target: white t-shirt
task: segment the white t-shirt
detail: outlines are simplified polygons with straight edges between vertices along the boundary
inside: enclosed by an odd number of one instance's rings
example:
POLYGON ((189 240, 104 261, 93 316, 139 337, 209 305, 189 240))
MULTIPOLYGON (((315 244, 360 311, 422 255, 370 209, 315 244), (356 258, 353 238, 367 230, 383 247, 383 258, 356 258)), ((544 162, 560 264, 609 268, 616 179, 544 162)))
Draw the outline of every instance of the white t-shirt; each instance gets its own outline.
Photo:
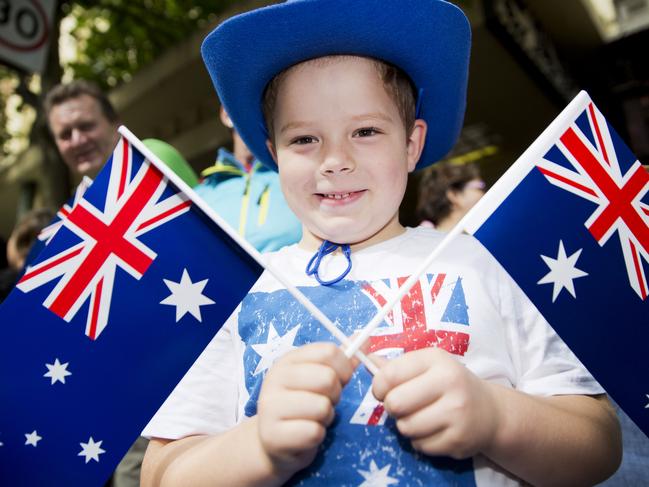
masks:
MULTIPOLYGON (((446 349, 480 378, 535 395, 596 394, 604 392, 495 260, 473 237, 461 236, 430 267, 371 337, 372 351, 390 355, 430 346, 446 349)), ((334 341, 333 337, 269 274, 265 272, 142 433, 146 436, 173 439, 195 434, 219 434, 254 413, 263 377, 274 361, 292 348, 315 341, 334 341)), ((518 485, 517 481, 481 457, 460 461, 442 457, 431 458, 414 452, 370 392, 372 376, 361 366, 344 389, 334 422, 316 460, 289 483, 297 485, 444 485, 469 486, 518 485)), ((333 286, 322 286, 304 272, 312 253, 293 245, 266 256, 283 273, 348 336, 365 325, 444 237, 437 231, 421 227, 352 254, 352 270, 343 280, 333 286)), ((338 253, 320 265, 320 276, 326 280, 339 275, 348 262, 338 253)))

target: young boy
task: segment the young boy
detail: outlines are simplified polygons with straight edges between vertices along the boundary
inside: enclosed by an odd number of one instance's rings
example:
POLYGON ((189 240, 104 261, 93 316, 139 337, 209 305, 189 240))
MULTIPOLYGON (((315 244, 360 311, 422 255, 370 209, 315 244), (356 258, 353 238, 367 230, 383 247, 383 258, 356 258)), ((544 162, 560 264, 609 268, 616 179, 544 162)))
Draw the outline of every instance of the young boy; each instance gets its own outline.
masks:
MULTIPOLYGON (((268 275, 264 274, 144 431, 152 438, 143 469, 143 485, 273 485, 290 484, 387 486, 392 485, 592 485, 609 476, 620 462, 620 440, 617 420, 600 388, 500 267, 471 237, 464 237, 430 267, 369 341, 369 349, 385 356, 375 378, 344 355, 327 332, 268 275)), ((220 97, 243 139, 261 161, 278 167, 287 201, 304 226, 301 242, 269 255, 269 259, 348 335, 362 327, 443 237, 431 229, 404 229, 397 219, 409 172, 438 160, 453 145, 463 118, 470 31, 462 11, 443 0, 295 0, 243 14, 225 22, 207 37, 202 52, 220 97)))

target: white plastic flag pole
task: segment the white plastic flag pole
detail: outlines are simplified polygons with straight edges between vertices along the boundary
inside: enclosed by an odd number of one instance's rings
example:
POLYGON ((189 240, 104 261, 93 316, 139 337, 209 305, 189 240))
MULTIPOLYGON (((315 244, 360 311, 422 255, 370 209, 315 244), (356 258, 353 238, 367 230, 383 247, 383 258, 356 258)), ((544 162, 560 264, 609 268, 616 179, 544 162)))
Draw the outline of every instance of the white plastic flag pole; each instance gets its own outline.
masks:
MULTIPOLYGON (((286 288, 289 293, 299 302, 344 346, 348 348, 352 345, 348 337, 317 307, 300 291, 286 279, 280 271, 271 265, 265 262, 261 254, 235 231, 211 208, 177 175, 150 150, 125 126, 120 126, 118 131, 150 161, 176 186, 186 194, 191 195, 192 203, 197 205, 205 214, 220 226, 222 230, 226 233, 260 265, 265 269, 286 288)), ((347 357, 355 355, 367 368, 373 375, 379 371, 376 366, 362 351, 358 350, 347 357)))

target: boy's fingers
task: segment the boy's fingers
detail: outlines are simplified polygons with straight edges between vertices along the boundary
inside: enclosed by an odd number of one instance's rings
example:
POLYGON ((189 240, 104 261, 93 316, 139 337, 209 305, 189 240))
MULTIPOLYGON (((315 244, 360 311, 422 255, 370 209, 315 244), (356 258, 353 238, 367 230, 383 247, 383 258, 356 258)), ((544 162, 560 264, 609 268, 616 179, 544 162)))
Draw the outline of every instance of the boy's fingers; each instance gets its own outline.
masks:
POLYGON ((304 452, 309 449, 314 448, 321 444, 326 435, 326 428, 318 422, 300 419, 283 421, 280 426, 268 440, 272 448, 285 450, 288 453, 298 454, 304 452))
POLYGON ((317 363, 308 362, 304 363, 292 363, 287 366, 281 381, 283 386, 287 389, 298 391, 308 391, 328 397, 334 404, 338 402, 342 389, 341 379, 335 370, 330 366, 317 363))
POLYGON ((439 434, 448 428, 448 414, 444 414, 445 412, 438 402, 426 406, 412 414, 399 418, 396 423, 398 430, 405 436, 412 440, 422 439, 439 434))
POLYGON ((348 382, 354 370, 354 366, 352 361, 346 357, 343 351, 333 343, 323 342, 305 345, 286 354, 281 360, 284 365, 303 363, 311 363, 327 365, 336 371, 337 375, 343 383, 348 382))
POLYGON ((430 374, 426 374, 422 373, 409 380, 401 383, 394 387, 386 393, 383 399, 385 409, 392 417, 399 418, 413 414, 419 411, 435 402, 440 398, 442 394, 436 382, 431 381, 430 374))
POLYGON ((474 456, 476 452, 468 448, 459 441, 451 430, 447 428, 428 436, 411 440, 411 444, 414 449, 430 456, 447 456, 458 460, 468 458, 474 456))
POLYGON ((446 353, 441 350, 430 348, 410 352, 389 361, 380 369, 378 374, 374 377, 373 384, 373 392, 376 398, 383 401, 387 393, 398 385, 410 380, 424 373, 438 361, 440 354, 446 353))
POLYGON ((307 391, 290 391, 283 394, 281 398, 266 398, 261 408, 267 410, 272 410, 273 415, 283 421, 298 420, 307 420, 317 422, 324 426, 328 426, 333 421, 335 414, 334 408, 331 401, 325 396, 307 391))

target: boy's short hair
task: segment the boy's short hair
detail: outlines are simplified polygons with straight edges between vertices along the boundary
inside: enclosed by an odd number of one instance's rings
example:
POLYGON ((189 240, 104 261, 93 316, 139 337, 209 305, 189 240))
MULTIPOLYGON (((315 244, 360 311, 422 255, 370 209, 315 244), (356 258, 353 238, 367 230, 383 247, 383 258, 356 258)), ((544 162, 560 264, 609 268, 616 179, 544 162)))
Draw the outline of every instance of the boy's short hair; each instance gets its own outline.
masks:
POLYGON ((112 104, 104 92, 94 83, 84 80, 75 80, 66 84, 59 84, 53 87, 47 94, 43 103, 45 115, 48 120, 51 110, 55 107, 71 99, 77 98, 83 95, 87 95, 95 99, 99 103, 102 113, 109 122, 118 122, 118 116, 112 104))
POLYGON ((447 191, 462 191, 471 180, 481 179, 478 167, 473 164, 453 164, 446 162, 436 164, 424 173, 419 184, 418 198, 416 212, 420 221, 430 221, 436 225, 451 213, 452 205, 447 195, 447 191))
POLYGON ((349 55, 375 59, 398 67, 411 79, 415 87, 417 117, 425 121, 428 127, 422 153, 416 168, 421 169, 442 158, 453 146, 460 132, 465 108, 471 33, 470 24, 461 9, 446 0, 290 0, 241 14, 226 20, 207 36, 201 48, 202 56, 220 99, 244 142, 261 162, 277 171, 277 166, 266 144, 269 134, 262 107, 265 88, 276 75, 290 67, 312 59, 338 55, 349 55))
MULTIPOLYGON (((387 93, 392 98, 396 105, 406 130, 406 134, 410 134, 414 126, 416 115, 416 95, 414 83, 403 70, 389 63, 368 57, 376 69, 378 75, 383 83, 387 93)), ((286 76, 296 66, 292 66, 283 70, 272 79, 265 88, 262 101, 262 109, 270 141, 275 137, 273 119, 279 87, 286 76)), ((348 56, 342 55, 334 55, 315 59, 304 62, 325 62, 329 59, 343 58, 348 56)))

